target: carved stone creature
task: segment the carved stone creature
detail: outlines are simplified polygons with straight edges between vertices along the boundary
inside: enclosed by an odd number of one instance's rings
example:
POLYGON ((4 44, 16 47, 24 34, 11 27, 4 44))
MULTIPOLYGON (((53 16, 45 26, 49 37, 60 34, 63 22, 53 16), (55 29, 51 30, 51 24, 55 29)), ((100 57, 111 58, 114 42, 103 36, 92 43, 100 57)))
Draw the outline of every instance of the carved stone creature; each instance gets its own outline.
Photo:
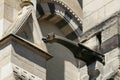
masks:
POLYGON ((48 36, 43 38, 42 40, 46 43, 51 43, 55 42, 59 43, 64 46, 66 47, 73 53, 74 57, 82 60, 86 62, 87 65, 89 65, 97 60, 103 64, 105 64, 105 59, 104 55, 92 50, 85 46, 80 43, 75 42, 60 36, 53 34, 55 33, 51 33, 49 34, 48 35, 48 36))

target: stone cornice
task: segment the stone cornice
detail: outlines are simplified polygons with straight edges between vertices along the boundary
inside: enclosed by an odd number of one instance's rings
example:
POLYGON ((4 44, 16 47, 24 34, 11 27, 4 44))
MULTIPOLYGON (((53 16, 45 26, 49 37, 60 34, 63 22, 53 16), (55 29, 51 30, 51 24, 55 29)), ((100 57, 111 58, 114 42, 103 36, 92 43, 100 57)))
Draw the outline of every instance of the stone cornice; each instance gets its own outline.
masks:
POLYGON ((18 36, 13 34, 9 34, 9 35, 0 40, 0 46, 2 46, 7 43, 11 41, 15 42, 22 45, 27 48, 33 51, 39 55, 47 60, 50 60, 48 59, 52 58, 52 56, 46 52, 41 49, 40 48, 40 47, 34 44, 29 41, 22 38, 18 36))
POLYGON ((95 26, 86 32, 82 34, 81 34, 80 38, 80 42, 84 42, 88 40, 92 37, 96 35, 97 33, 101 32, 110 27, 112 27, 110 26, 116 23, 118 23, 118 18, 120 15, 120 11, 117 12, 107 19, 95 26))

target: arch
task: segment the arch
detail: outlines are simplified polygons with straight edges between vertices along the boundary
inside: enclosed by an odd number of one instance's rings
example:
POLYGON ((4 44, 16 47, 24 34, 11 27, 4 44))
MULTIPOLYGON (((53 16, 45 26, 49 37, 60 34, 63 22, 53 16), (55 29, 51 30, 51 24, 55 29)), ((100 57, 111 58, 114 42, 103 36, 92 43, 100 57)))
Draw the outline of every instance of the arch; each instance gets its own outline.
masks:
MULTIPOLYGON (((52 28, 49 27, 52 27, 52 23, 56 24, 53 27, 58 29, 56 30, 55 31, 59 36, 60 35, 64 36, 72 40, 76 40, 76 38, 78 42, 80 35, 82 32, 82 24, 76 20, 75 15, 71 14, 73 13, 71 12, 62 5, 62 3, 58 3, 53 1, 49 1, 41 0, 42 1, 37 3, 38 18, 41 29, 42 33, 47 32, 48 32, 46 27, 50 26, 48 27, 53 30, 48 30, 50 31, 54 31, 52 28), (42 25, 42 19, 44 23, 46 20, 46 24, 44 25, 42 25), (47 21, 50 22, 51 25, 48 25, 47 22, 47 21), (46 28, 44 32, 43 28, 46 28), (59 33, 64 33, 63 35, 59 33), (46 26, 47 24, 48 26, 46 26)), ((66 80, 67 76, 65 75, 69 75, 68 73, 64 73, 64 72, 69 71, 70 74, 73 74, 74 77, 71 76, 68 78, 72 79, 70 80, 77 79, 78 75, 77 76, 78 72, 78 64, 77 60, 74 56, 71 51, 62 45, 58 43, 48 44, 50 43, 46 44, 48 50, 54 57, 48 61, 47 62, 46 66, 47 68, 47 75, 46 75, 48 80, 58 80, 56 79, 66 80), (71 67, 72 68, 70 69, 66 67, 71 66, 71 67), (71 71, 71 69, 72 69, 73 70, 75 71, 71 71), (60 74, 56 74, 56 72, 58 73, 60 74), (57 76, 54 76, 55 75, 57 76)), ((44 33, 43 35, 45 36, 44 33)))
POLYGON ((62 32, 65 33, 65 34, 67 38, 73 40, 77 40, 75 39, 79 40, 80 35, 82 32, 82 24, 80 18, 79 19, 75 17, 76 15, 74 14, 73 16, 73 14, 70 8, 66 7, 68 6, 59 1, 58 2, 53 0, 54 1, 39 0, 38 5, 37 3, 38 18, 40 19, 44 19, 52 22, 57 25, 62 32), (69 28, 68 26, 69 24, 69 28))
POLYGON ((76 18, 76 22, 77 20, 81 25, 82 23, 82 19, 75 14, 73 10, 62 1, 60 0, 38 0, 38 3, 52 3, 57 4, 64 8, 65 9, 70 13, 76 18))
MULTIPOLYGON (((78 76, 76 74, 78 73, 77 69, 78 71, 77 65, 78 67, 76 60, 76 59, 70 50, 68 49, 64 46, 58 43, 56 43, 48 44, 50 43, 46 44, 47 49, 49 53, 53 56, 53 58, 47 61, 46 66, 47 73, 46 73, 47 75, 46 76, 47 80, 60 80, 58 79, 62 80, 66 80, 67 79, 64 79, 68 77, 65 75, 69 75, 68 73, 64 73, 64 72, 69 71, 70 74, 73 74, 74 77, 69 77, 72 79, 70 80, 77 79, 78 76), (71 68, 71 69, 69 69, 69 68, 66 67, 71 66, 71 68), (71 71, 71 70, 72 68, 72 70, 75 70, 73 71, 71 71), (58 73, 60 74, 55 74, 58 73), (54 76, 55 75, 57 76, 54 76)), ((43 20, 43 22, 41 19, 40 24, 41 31, 43 34, 43 36, 45 36, 49 33, 53 31, 55 31, 55 33, 64 37, 64 35, 58 28, 57 26, 52 23, 48 21, 43 20)))

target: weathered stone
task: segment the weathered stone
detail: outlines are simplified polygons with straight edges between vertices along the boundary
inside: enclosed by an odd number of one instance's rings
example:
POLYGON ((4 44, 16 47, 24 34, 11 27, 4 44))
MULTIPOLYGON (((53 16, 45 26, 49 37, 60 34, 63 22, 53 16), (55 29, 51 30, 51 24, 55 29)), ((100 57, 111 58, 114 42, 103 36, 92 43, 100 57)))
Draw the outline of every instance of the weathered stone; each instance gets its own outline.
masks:
POLYGON ((64 0, 0 0, 0 80, 16 80, 20 79, 31 80, 105 80, 109 80, 113 79, 115 80, 119 80, 120 76, 120 72, 119 68, 120 62, 120 48, 119 50, 120 44, 120 11, 119 13, 120 5, 120 0, 70 0, 72 1, 64 0), (99 51, 100 53, 105 55, 105 65, 104 65, 97 61, 88 66, 80 60, 76 59, 71 51, 64 46, 56 43, 50 44, 46 44, 42 40, 43 36, 44 36, 52 32, 58 35, 62 36, 77 42, 83 44, 93 50, 99 51), (29 1, 33 5, 25 4, 20 8, 21 1, 29 1), (37 17, 35 16, 37 12, 37 17))

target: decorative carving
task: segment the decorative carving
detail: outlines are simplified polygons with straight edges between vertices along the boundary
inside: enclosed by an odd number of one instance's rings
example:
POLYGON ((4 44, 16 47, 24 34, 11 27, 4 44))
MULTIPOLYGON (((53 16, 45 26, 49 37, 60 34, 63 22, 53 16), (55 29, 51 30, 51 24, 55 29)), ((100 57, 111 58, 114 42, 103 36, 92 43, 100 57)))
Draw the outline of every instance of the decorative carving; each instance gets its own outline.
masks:
POLYGON ((74 53, 73 54, 75 57, 76 58, 80 59, 86 62, 87 64, 88 65, 92 63, 97 60, 104 64, 105 64, 105 60, 104 55, 103 55, 88 48, 80 43, 77 43, 63 37, 59 36, 56 35, 52 33, 53 34, 48 34, 48 36, 44 38, 43 39, 44 42, 46 43, 50 42, 48 43, 56 42, 61 44, 66 47, 70 50, 72 50, 70 51, 74 53))
POLYGON ((12 67, 13 65, 13 69, 14 75, 18 76, 15 78, 19 78, 21 80, 42 80, 42 79, 36 76, 25 70, 19 67, 18 66, 13 64, 12 67))
POLYGON ((49 2, 59 4, 62 6, 72 14, 77 22, 81 25, 82 25, 82 19, 76 15, 72 9, 62 1, 60 0, 39 0, 39 2, 49 2))

